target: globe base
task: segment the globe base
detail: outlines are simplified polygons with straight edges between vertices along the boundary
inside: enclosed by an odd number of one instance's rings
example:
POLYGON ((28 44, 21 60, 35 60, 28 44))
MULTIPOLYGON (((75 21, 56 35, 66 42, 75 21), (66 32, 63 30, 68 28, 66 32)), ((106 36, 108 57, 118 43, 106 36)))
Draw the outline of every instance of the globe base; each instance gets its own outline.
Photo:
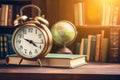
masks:
POLYGON ((63 47, 59 49, 58 49, 57 53, 68 54, 72 54, 72 51, 68 48, 65 46, 63 47))

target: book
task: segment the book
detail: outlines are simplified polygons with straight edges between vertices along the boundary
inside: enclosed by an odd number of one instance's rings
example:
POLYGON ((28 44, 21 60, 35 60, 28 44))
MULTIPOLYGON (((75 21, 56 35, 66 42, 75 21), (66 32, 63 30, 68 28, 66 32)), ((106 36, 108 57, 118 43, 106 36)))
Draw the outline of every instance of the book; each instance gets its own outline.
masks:
POLYGON ((88 40, 87 38, 84 38, 84 44, 83 55, 87 55, 87 52, 88 40))
POLYGON ((103 44, 104 46, 103 42, 105 34, 105 31, 103 29, 101 32, 100 44, 99 57, 100 62, 102 62, 102 54, 103 52, 102 53, 103 49, 103 44))
POLYGON ((119 28, 115 27, 117 28, 113 27, 111 28, 110 29, 110 36, 109 41, 110 39, 109 44, 109 62, 113 62, 118 63, 119 61, 119 42, 120 36, 119 38, 120 32, 119 28))
POLYGON ((100 53, 99 55, 100 49, 100 44, 101 34, 97 34, 96 37, 96 42, 95 55, 95 62, 99 62, 99 57, 100 53))
MULTIPOLYGON (((45 56, 45 58, 40 59, 42 66, 51 67, 60 67, 73 68, 84 65, 86 64, 85 57, 85 55, 80 55, 66 54, 61 54, 49 53, 49 54, 45 56)), ((14 65, 18 65, 20 60, 21 60, 21 57, 17 56, 19 55, 13 54, 12 55, 8 55, 6 58, 6 62, 8 65, 13 64, 14 65)), ((36 62, 38 61, 34 61, 23 59, 23 60, 20 65, 29 65, 34 66, 38 66, 40 65, 36 62)))
POLYGON ((12 16, 13 18, 13 5, 8 5, 8 16, 7 25, 11 26, 12 27, 13 20, 12 16))
POLYGON ((118 20, 119 16, 118 18, 119 12, 119 7, 115 6, 113 6, 111 7, 110 18, 110 25, 117 25, 118 21, 118 20))
POLYGON ((90 52, 90 61, 95 61, 95 54, 96 42, 96 36, 93 35, 91 39, 90 52))
POLYGON ((84 2, 78 2, 74 4, 74 17, 75 25, 80 26, 86 25, 85 24, 85 17, 84 12, 85 14, 85 10, 84 6, 85 8, 84 4, 85 6, 84 2))
POLYGON ((89 61, 90 61, 90 54, 91 48, 91 44, 92 36, 94 35, 88 35, 88 40, 87 51, 87 55, 86 60, 89 61))
POLYGON ((110 25, 109 21, 110 19, 111 7, 109 4, 106 4, 105 1, 102 5, 102 9, 103 7, 102 12, 102 23, 103 27, 105 25, 110 25))
POLYGON ((4 35, 0 34, 0 59, 2 59, 6 56, 4 56, 3 47, 4 43, 3 45, 3 36, 4 35))
POLYGON ((81 39, 80 51, 80 55, 83 55, 84 45, 84 38, 81 39))
POLYGON ((12 38, 12 34, 0 34, 0 59, 5 59, 6 55, 15 54, 15 53, 12 47, 12 40, 11 42, 12 38))
POLYGON ((7 38, 7 43, 6 41, 7 45, 6 47, 7 49, 6 55, 7 53, 7 55, 14 54, 15 54, 15 53, 12 46, 12 34, 5 34, 5 35, 7 38))
POLYGON ((1 17, 2 15, 1 20, 1 24, 0 25, 3 26, 7 26, 8 14, 8 5, 6 4, 2 4, 1 7, 1 17))
POLYGON ((13 12, 13 5, 7 4, 2 4, 1 7, 1 13, 0 17, 1 15, 0 20, 0 25, 3 26, 9 26, 7 25, 12 26, 12 22, 13 12))
POLYGON ((81 41, 80 50, 80 54, 83 55, 87 55, 87 49, 88 39, 86 38, 82 38, 81 41))
POLYGON ((4 46, 4 35, 2 34, 0 34, 0 59, 5 59, 4 46))
POLYGON ((108 51, 108 38, 104 38, 103 40, 103 44, 102 48, 103 46, 102 51, 102 62, 107 62, 107 57, 108 53, 107 55, 108 51))
POLYGON ((78 54, 80 54, 80 43, 76 43, 75 53, 78 54))

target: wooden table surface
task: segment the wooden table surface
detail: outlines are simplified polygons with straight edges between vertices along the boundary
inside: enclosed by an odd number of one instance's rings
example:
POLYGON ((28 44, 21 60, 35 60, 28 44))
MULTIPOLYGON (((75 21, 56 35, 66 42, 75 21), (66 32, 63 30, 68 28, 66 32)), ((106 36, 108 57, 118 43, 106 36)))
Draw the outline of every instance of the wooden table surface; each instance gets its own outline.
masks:
POLYGON ((66 68, 61 68, 45 67, 35 67, 29 66, 31 67, 25 66, 14 66, 2 64, 0 66, 0 80, 14 80, 12 79, 19 80, 52 80, 50 79, 55 80, 94 80, 92 79, 99 80, 120 80, 120 64, 110 63, 89 63, 83 66, 77 67, 72 69, 66 68))

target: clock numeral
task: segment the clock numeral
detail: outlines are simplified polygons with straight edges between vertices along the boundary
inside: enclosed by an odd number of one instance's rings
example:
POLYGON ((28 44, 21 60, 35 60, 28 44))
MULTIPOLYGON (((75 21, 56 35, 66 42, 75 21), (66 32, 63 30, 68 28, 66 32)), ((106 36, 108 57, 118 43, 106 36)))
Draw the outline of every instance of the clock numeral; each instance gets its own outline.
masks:
POLYGON ((16 41, 19 45, 21 42, 20 38, 19 40, 16 41))
POLYGON ((37 28, 35 31, 35 34, 37 34, 37 28))
POLYGON ((32 55, 32 51, 29 51, 29 55, 32 55))
POLYGON ((35 49, 35 53, 38 53, 37 49, 35 49))
POLYGON ((44 42, 42 38, 40 43, 43 44, 44 42))
POLYGON ((27 52, 27 49, 24 49, 26 55, 27 52))
POLYGON ((22 44, 21 46, 20 44, 20 50, 24 49, 23 48, 22 44))
POLYGON ((42 38, 42 34, 38 34, 39 38, 42 38))
POLYGON ((23 34, 27 34, 27 32, 24 28, 23 33, 23 34))
POLYGON ((41 44, 40 46, 40 50, 42 48, 41 44))
POLYGON ((18 34, 18 38, 24 38, 24 35, 22 34, 18 34))
POLYGON ((34 32, 33 31, 33 28, 29 28, 28 31, 30 33, 34 32))

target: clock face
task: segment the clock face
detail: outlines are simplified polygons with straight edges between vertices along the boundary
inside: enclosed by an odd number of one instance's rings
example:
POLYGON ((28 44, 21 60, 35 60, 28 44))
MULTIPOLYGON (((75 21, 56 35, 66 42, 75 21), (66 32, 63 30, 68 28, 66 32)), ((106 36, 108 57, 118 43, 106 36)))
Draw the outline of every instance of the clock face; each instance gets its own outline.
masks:
POLYGON ((19 53, 19 55, 25 58, 34 58, 41 54, 44 50, 46 43, 45 35, 43 30, 40 28, 33 26, 27 26, 23 27, 17 30, 14 36, 13 42, 15 51, 18 53, 19 53))

